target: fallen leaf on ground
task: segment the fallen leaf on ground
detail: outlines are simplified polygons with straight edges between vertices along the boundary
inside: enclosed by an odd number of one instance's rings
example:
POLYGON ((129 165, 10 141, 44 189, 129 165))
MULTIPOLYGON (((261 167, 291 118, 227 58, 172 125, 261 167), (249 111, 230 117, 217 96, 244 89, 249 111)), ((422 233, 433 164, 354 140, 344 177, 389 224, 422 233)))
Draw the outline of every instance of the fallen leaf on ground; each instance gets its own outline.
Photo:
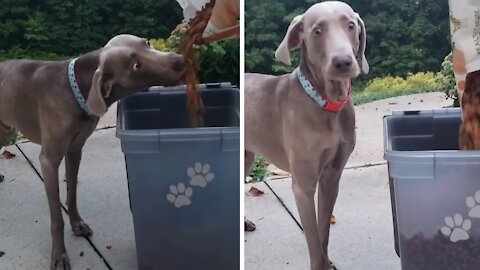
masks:
POLYGON ((250 190, 246 193, 249 196, 251 196, 255 197, 260 196, 264 194, 264 192, 253 186, 252 186, 250 190))
POLYGON ((273 170, 272 175, 281 176, 290 176, 291 174, 282 170, 280 170, 278 169, 274 171, 273 170))
POLYGON ((330 223, 332 224, 336 224, 336 217, 332 214, 330 219, 330 223))
POLYGON ((389 105, 395 105, 399 103, 396 102, 390 102, 389 105))
POLYGON ((4 251, 0 251, 0 257, 4 256, 5 254, 5 252, 4 251))
POLYGON ((2 155, 3 158, 9 160, 7 159, 11 159, 15 157, 16 157, 16 155, 6 150, 5 150, 2 155))
POLYGON ((79 257, 83 257, 84 253, 82 250, 79 255, 81 256, 79 257))

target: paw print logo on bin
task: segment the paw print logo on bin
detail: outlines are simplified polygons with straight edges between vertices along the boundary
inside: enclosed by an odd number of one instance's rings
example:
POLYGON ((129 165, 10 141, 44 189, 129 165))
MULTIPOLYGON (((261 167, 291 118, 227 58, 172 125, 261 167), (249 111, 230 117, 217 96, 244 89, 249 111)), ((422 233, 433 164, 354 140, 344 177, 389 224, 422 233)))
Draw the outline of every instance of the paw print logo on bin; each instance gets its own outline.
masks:
POLYGON ((171 185, 168 192, 166 196, 167 201, 171 203, 177 208, 192 205, 193 187, 206 188, 208 184, 210 184, 215 177, 215 174, 211 170, 211 166, 206 163, 197 162, 192 166, 187 168, 186 172, 187 172, 189 186, 187 186, 181 182, 175 185, 171 185))

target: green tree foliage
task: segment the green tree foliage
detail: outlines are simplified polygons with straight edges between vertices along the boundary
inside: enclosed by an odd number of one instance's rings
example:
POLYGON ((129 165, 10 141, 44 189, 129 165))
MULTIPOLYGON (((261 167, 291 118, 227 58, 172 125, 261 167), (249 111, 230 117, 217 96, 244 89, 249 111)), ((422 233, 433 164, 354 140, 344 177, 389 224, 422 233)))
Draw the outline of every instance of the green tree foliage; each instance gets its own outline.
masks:
MULTIPOLYGON (((391 75, 404 77, 411 73, 431 71, 439 71, 443 60, 450 50, 449 34, 448 7, 447 1, 427 0, 346 0, 362 17, 366 25, 367 31, 367 55, 371 68, 368 78, 391 75)), ((245 0, 246 11, 245 62, 247 72, 276 73, 282 73, 293 69, 277 63, 274 58, 274 51, 280 43, 292 18, 296 15, 303 13, 307 8, 317 1, 307 0, 292 1, 284 0, 267 0, 261 1, 245 0)), ((297 54, 293 59, 299 59, 297 54)))
MULTIPOLYGON (((24 58, 52 60, 73 57, 97 49, 107 43, 109 39, 118 34, 127 33, 155 39, 164 40, 175 38, 169 38, 173 29, 182 22, 183 17, 181 8, 176 1, 171 0, 17 0, 0 0, 0 60, 24 58)), ((201 55, 201 69, 200 78, 201 82, 230 82, 239 85, 239 39, 207 45, 201 55)), ((181 41, 178 36, 169 46, 158 48, 164 50, 175 51, 181 41)))
POLYGON ((181 22, 182 12, 176 1, 168 0, 46 0, 42 1, 32 0, 0 0, 0 60, 11 58, 23 58, 52 59, 75 55, 96 49, 104 44, 112 37, 120 33, 129 33, 140 36, 151 37, 167 37, 175 26, 181 22))

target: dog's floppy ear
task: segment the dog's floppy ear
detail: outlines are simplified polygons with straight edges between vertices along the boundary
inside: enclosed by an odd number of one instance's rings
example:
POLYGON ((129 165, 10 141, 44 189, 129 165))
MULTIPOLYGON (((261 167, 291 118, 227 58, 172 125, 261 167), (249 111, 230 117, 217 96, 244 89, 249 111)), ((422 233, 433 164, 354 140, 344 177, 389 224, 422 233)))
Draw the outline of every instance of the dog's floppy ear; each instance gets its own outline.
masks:
POLYGON ((101 117, 106 113, 108 109, 104 99, 110 95, 113 85, 113 80, 112 76, 106 74, 104 70, 104 66, 102 62, 95 72, 93 77, 91 86, 86 103, 94 115, 101 117))
POLYGON ((367 61, 365 56, 366 44, 366 32, 364 23, 360 16, 356 12, 357 20, 360 26, 359 40, 360 46, 359 44, 359 49, 356 56, 359 65, 361 70, 363 74, 368 74, 369 70, 369 65, 367 61))
POLYGON ((303 30, 303 15, 298 15, 293 19, 288 28, 285 36, 283 40, 280 44, 275 53, 275 58, 279 61, 287 65, 291 65, 290 52, 295 49, 300 47, 302 41, 301 37, 303 30))

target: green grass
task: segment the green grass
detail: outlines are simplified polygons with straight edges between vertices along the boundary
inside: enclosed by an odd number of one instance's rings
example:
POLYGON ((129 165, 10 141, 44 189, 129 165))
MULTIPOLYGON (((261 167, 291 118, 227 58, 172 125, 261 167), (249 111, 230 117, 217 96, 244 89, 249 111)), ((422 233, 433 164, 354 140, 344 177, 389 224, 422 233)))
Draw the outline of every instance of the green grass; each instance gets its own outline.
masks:
POLYGON ((16 144, 19 140, 23 139, 23 137, 21 133, 15 131, 15 133, 14 131, 7 142, 7 145, 11 145, 16 144))
POLYGON ((259 182, 264 180, 270 174, 267 168, 268 163, 267 162, 264 158, 260 156, 256 156, 254 163, 252 166, 251 171, 252 182, 259 182))
POLYGON ((369 93, 361 92, 353 92, 353 100, 355 105, 359 105, 372 102, 378 100, 394 97, 407 95, 414 94, 434 92, 438 91, 436 87, 435 86, 431 87, 421 88, 403 89, 395 91, 385 91, 369 93))

